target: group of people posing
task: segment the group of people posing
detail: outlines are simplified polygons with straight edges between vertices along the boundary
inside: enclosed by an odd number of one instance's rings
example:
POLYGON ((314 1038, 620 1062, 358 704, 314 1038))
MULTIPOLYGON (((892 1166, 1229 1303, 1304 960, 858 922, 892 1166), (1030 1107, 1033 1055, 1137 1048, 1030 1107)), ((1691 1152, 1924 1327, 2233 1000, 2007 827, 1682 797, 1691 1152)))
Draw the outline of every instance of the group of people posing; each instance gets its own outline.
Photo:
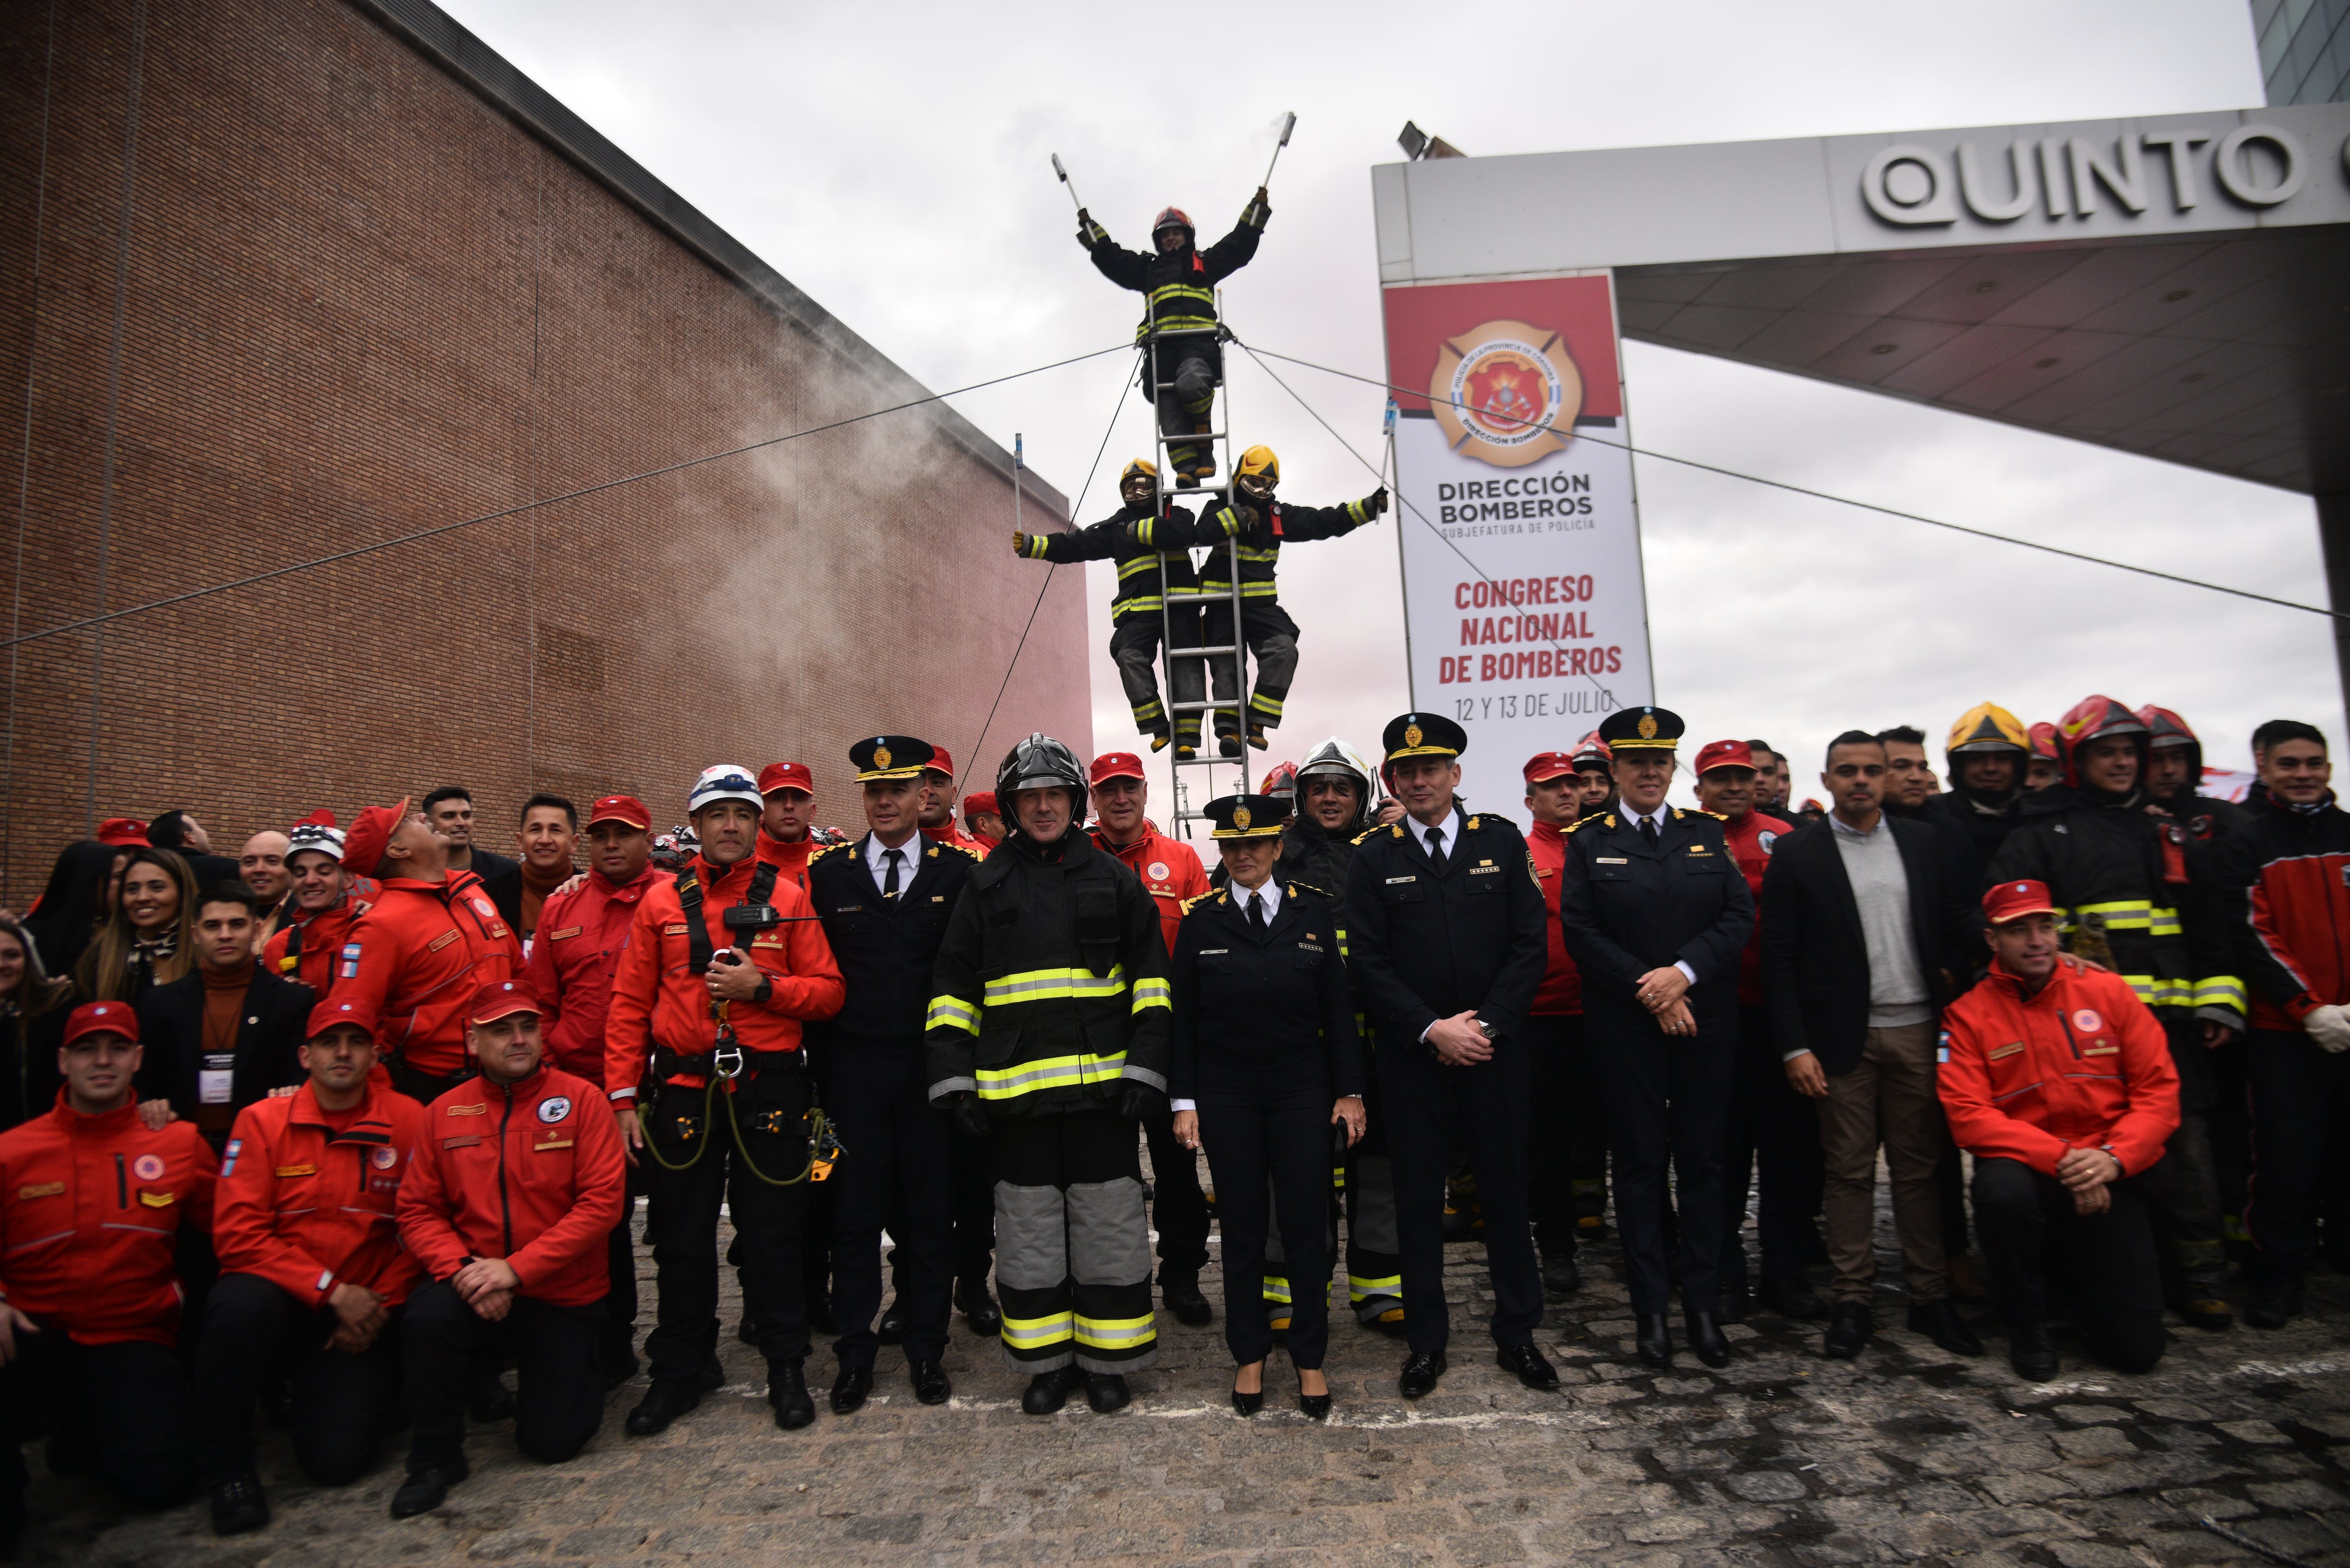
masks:
POLYGON ((1972 1155, 1972 1222, 2016 1371, 2054 1376, 2051 1315, 2125 1371, 2161 1355, 2166 1315, 2222 1330, 2230 1226, 2251 1240, 2251 1324, 2281 1326, 2339 1204, 2323 1183, 2350 1026, 2350 819, 2334 806, 2323 735, 2282 720, 2255 732, 2261 785, 2242 806, 2201 798, 2194 738, 2173 715, 2090 698, 2053 728, 2059 781, 2031 788, 2032 736, 1990 704, 1953 728, 1943 792, 1913 731, 1838 735, 1824 758, 1825 820, 1790 825, 1784 758, 1754 742, 1713 742, 1692 763, 1700 810, 1668 806, 1682 723, 1648 706, 1523 767, 1532 833, 1458 798, 1461 728, 1430 713, 1397 717, 1374 766, 1339 740, 1209 810, 1217 867, 1150 824, 1142 759, 1029 736, 955 818, 952 761, 916 736, 876 735, 849 749, 867 826, 858 837, 816 827, 811 769, 713 765, 688 791, 691 833, 657 838, 642 801, 531 799, 511 862, 480 847, 463 789, 258 836, 228 861, 182 812, 71 846, 26 919, 0 919, 13 1111, 0 1167, 0 1526, 22 1527, 26 1440, 149 1506, 205 1486, 221 1531, 266 1523, 253 1422, 272 1409, 314 1480, 350 1482, 404 1424, 410 1450, 393 1515, 429 1511, 466 1478, 465 1421, 512 1416, 522 1452, 557 1463, 598 1429, 608 1391, 637 1376, 636 1194, 658 1285, 631 1436, 663 1431, 718 1386, 720 1208, 778 1427, 816 1419, 804 1366, 817 1332, 835 1335, 830 1410, 849 1417, 869 1399, 881 1345, 901 1345, 911 1393, 943 1404, 951 1318, 999 1339, 1032 1414, 1120 1408, 1158 1348, 1153 1292, 1179 1322, 1205 1324, 1209 1161, 1238 1413, 1263 1408, 1272 1350, 1284 1345, 1302 1411, 1326 1417, 1330 1279, 1341 1258, 1357 1321, 1405 1340, 1399 1393, 1422 1396, 1446 1373, 1445 1241, 1482 1231, 1497 1363, 1530 1389, 1560 1386, 1534 1333, 1613 1212, 1644 1362, 1669 1366, 1676 1290, 1687 1349, 1710 1366, 1731 1356, 1720 1325, 1758 1309, 1827 1321, 1825 1355, 1857 1355, 1874 1333, 1873 1171, 1886 1152, 1911 1328, 1962 1355, 1983 1349, 1953 1300, 1973 1295, 1957 1148, 1972 1155), (1742 1244, 1752 1183, 1760 1269, 1742 1244))

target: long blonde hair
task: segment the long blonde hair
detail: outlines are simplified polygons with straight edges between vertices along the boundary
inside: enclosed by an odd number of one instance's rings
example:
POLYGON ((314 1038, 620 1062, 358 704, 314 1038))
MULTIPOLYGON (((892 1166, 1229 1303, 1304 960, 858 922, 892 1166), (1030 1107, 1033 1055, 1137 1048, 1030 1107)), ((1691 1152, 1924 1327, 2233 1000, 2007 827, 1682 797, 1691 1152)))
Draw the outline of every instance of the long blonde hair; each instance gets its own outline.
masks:
MULTIPOLYGON (((124 899, 118 892, 106 921, 76 966, 75 980, 84 1001, 136 1000, 132 954, 139 935, 129 920, 124 899)), ((123 867, 118 889, 141 863, 159 867, 180 892, 178 909, 171 927, 173 936, 172 954, 155 961, 148 984, 167 984, 188 974, 193 962, 193 934, 197 896, 192 871, 187 860, 172 851, 142 846, 132 849, 123 867)))

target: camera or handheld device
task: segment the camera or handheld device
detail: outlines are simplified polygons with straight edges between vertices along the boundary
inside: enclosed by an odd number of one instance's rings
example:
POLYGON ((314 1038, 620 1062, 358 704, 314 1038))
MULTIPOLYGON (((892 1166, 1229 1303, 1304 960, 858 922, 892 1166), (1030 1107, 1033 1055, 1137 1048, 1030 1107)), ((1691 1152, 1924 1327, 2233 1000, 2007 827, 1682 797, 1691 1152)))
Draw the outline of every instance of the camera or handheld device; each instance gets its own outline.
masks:
POLYGON ((730 907, 723 912, 723 924, 730 931, 759 932, 771 929, 783 923, 784 919, 773 904, 746 904, 730 907))

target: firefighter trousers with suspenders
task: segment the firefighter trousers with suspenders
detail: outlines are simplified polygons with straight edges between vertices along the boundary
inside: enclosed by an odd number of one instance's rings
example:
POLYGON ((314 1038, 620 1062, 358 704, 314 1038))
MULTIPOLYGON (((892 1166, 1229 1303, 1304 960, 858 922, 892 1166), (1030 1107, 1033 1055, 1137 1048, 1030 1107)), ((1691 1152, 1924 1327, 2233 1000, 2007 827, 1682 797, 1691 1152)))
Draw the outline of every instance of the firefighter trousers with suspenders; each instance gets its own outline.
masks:
MULTIPOLYGON (((654 1380, 691 1384, 714 1358, 719 1326, 717 1221, 723 1202, 742 1241, 741 1273, 745 1315, 754 1324, 759 1351, 771 1366, 805 1359, 810 1345, 801 1266, 801 1226, 812 1172, 811 1133, 826 1140, 801 1052, 754 1052, 740 1046, 719 1002, 716 1046, 709 1055, 682 1055, 657 1046, 639 1105, 646 1141, 658 1291, 657 1324, 644 1344, 654 1380)), ((678 879, 693 975, 705 975, 715 956, 702 915, 703 889, 690 870, 678 879)), ((773 896, 777 868, 761 864, 744 902, 764 906, 773 896)))

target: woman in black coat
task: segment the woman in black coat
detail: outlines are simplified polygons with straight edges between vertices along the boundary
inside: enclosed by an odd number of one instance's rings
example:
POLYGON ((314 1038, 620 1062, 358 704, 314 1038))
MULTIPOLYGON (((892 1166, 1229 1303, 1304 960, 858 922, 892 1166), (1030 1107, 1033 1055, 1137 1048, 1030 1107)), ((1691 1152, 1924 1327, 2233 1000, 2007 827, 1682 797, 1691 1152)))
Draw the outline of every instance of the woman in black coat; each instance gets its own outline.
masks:
POLYGON ((1267 796, 1226 796, 1207 806, 1229 883, 1187 905, 1170 971, 1175 1018, 1170 1090, 1178 1142, 1206 1152, 1219 1199, 1228 1344, 1239 1365, 1232 1401, 1244 1417, 1263 1407, 1264 1361, 1272 1343, 1269 1312, 1260 1290, 1270 1220, 1275 1211, 1294 1293, 1287 1350, 1298 1375, 1300 1407, 1315 1419, 1327 1416, 1331 1397, 1320 1368, 1326 1345, 1329 1273, 1328 1189, 1334 1124, 1349 1147, 1365 1131, 1364 1066, 1333 900, 1315 890, 1273 878, 1290 802, 1267 796))

